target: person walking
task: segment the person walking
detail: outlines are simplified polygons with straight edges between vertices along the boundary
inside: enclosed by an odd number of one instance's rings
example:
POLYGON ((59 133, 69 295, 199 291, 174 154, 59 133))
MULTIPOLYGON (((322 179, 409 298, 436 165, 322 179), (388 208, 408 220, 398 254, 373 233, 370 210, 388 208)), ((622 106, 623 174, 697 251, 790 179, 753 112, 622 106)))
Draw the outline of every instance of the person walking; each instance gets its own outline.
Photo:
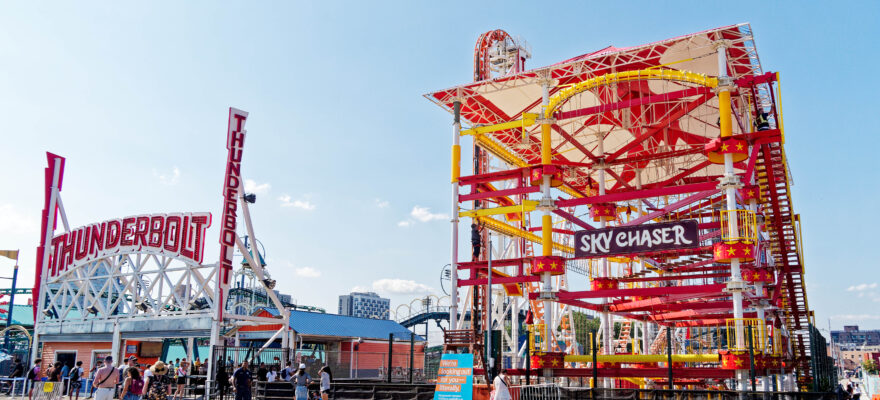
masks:
POLYGON ((122 385, 119 398, 122 400, 141 400, 145 383, 138 368, 129 368, 127 371, 127 375, 122 385))
POLYGON ((861 392, 860 388, 858 383, 855 383, 853 388, 852 397, 853 400, 860 400, 861 392))
POLYGON ((96 362, 89 372, 90 385, 89 386, 89 394, 88 399, 92 398, 96 389, 95 386, 95 377, 98 370, 103 367, 103 360, 96 360, 96 362))
POLYGON ((77 393, 75 397, 78 400, 79 394, 82 384, 82 380, 81 380, 83 371, 82 368, 82 361, 77 361, 75 367, 71 369, 68 374, 69 382, 69 386, 68 395, 70 399, 73 399, 73 393, 77 393))
POLYGON ((24 376, 24 367, 22 364, 20 359, 16 358, 14 362, 14 365, 11 372, 8 377, 12 379, 12 383, 9 387, 9 390, 4 394, 12 395, 12 389, 15 385, 15 379, 24 376))
POLYGON ((261 362, 259 365, 257 372, 257 381, 263 382, 267 381, 268 370, 265 363, 261 362))
POLYGON ((291 377, 290 382, 294 385, 295 389, 295 400, 308 400, 308 386, 311 382, 311 377, 306 371, 306 365, 303 363, 301 363, 296 373, 291 377))
POLYGON ((34 363, 34 364, 30 369, 27 375, 27 380, 31 385, 28 395, 30 400, 32 400, 32 396, 34 388, 39 380, 40 382, 40 367, 43 359, 37 358, 34 363))
POLYGON ((178 398, 183 399, 184 395, 184 387, 187 382, 187 377, 189 374, 189 366, 187 361, 184 357, 184 359, 180 361, 176 370, 176 390, 173 396, 173 400, 178 398))
POLYGON ((272 365, 266 375, 266 382, 274 382, 276 381, 278 375, 277 368, 277 366, 272 365))
POLYGON ((149 400, 166 400, 171 392, 172 379, 169 375, 169 371, 165 364, 161 361, 157 361, 150 369, 151 375, 144 383, 144 393, 149 400))
POLYGON ((218 361, 216 376, 215 374, 215 379, 217 383, 219 399, 224 400, 230 386, 229 377, 225 364, 222 358, 218 361))
POLYGON ((332 373, 329 367, 325 365, 319 372, 320 378, 320 392, 322 400, 329 400, 330 390, 331 389, 332 373))
POLYGON ((53 382, 62 382, 64 368, 63 370, 63 363, 59 361, 56 361, 51 369, 50 368, 47 374, 48 376, 48 381, 53 382))
POLYGON ((113 356, 106 356, 104 360, 104 366, 96 372, 95 377, 96 385, 95 400, 111 400, 114 398, 116 385, 119 380, 119 376, 116 370, 113 366, 113 356))
POLYGON ((493 389, 495 393, 494 400, 511 400, 512 398, 509 391, 510 383, 505 369, 502 368, 499 374, 495 378, 493 382, 493 389))
POLYGON ((249 369, 249 364, 247 361, 243 361, 240 366, 233 374, 233 388, 235 391, 235 400, 251 400, 251 389, 252 375, 249 369))

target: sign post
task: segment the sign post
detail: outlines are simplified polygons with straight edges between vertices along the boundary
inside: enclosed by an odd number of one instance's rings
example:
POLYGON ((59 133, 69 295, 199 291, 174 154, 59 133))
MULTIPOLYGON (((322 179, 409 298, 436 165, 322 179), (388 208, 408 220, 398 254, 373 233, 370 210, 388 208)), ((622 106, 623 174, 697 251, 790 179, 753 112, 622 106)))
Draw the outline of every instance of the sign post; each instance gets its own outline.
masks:
POLYGON ((441 358, 437 381, 434 394, 434 400, 473 400, 473 354, 443 354, 441 358))

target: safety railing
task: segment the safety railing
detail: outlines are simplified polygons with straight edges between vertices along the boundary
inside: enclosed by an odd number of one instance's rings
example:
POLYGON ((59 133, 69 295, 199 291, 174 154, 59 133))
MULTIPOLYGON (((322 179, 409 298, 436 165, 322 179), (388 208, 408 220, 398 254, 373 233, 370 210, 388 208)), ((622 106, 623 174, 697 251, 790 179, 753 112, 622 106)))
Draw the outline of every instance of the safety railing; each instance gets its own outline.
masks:
POLYGON ((751 348, 755 351, 761 351, 764 347, 766 336, 765 327, 762 320, 755 318, 734 318, 726 320, 726 329, 728 341, 728 349, 738 351, 746 351, 751 348), (751 334, 751 341, 748 339, 751 334), (741 337, 739 333, 741 329, 741 337))
POLYGON ((722 241, 727 242, 743 241, 751 243, 755 242, 757 237, 756 216, 753 211, 741 209, 733 210, 720 210, 721 233, 722 241))

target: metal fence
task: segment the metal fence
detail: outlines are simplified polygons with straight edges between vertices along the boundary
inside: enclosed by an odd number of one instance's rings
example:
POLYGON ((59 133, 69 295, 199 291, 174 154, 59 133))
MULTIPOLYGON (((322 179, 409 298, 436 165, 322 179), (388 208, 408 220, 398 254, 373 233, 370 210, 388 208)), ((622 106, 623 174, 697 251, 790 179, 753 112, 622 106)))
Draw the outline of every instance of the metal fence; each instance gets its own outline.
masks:
POLYGON ((563 387, 553 384, 542 384, 536 385, 512 386, 510 392, 513 400, 837 400, 837 396, 833 393, 819 392, 748 392, 701 390, 672 390, 650 389, 596 389, 572 387, 563 387))
POLYGON ((59 382, 35 382, 31 398, 34 400, 61 400, 64 394, 64 385, 59 382))

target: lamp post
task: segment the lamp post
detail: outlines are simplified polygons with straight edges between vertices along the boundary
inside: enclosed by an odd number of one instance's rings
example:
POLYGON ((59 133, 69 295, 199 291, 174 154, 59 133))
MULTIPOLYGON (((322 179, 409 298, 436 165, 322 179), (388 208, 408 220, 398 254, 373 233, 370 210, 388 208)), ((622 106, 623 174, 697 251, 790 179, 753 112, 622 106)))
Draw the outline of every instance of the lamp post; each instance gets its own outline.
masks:
MULTIPOLYGON (((13 319, 14 300, 16 288, 18 269, 18 260, 19 250, 13 251, 2 251, 0 254, 12 259, 14 255, 15 263, 13 275, 11 278, 5 277, 0 277, 0 279, 11 279, 12 281, 9 305, 7 309, 6 329, 11 326, 13 319)), ((4 336, 5 339, 4 346, 7 352, 11 352, 11 348, 9 338, 9 331, 7 330, 4 336)))

